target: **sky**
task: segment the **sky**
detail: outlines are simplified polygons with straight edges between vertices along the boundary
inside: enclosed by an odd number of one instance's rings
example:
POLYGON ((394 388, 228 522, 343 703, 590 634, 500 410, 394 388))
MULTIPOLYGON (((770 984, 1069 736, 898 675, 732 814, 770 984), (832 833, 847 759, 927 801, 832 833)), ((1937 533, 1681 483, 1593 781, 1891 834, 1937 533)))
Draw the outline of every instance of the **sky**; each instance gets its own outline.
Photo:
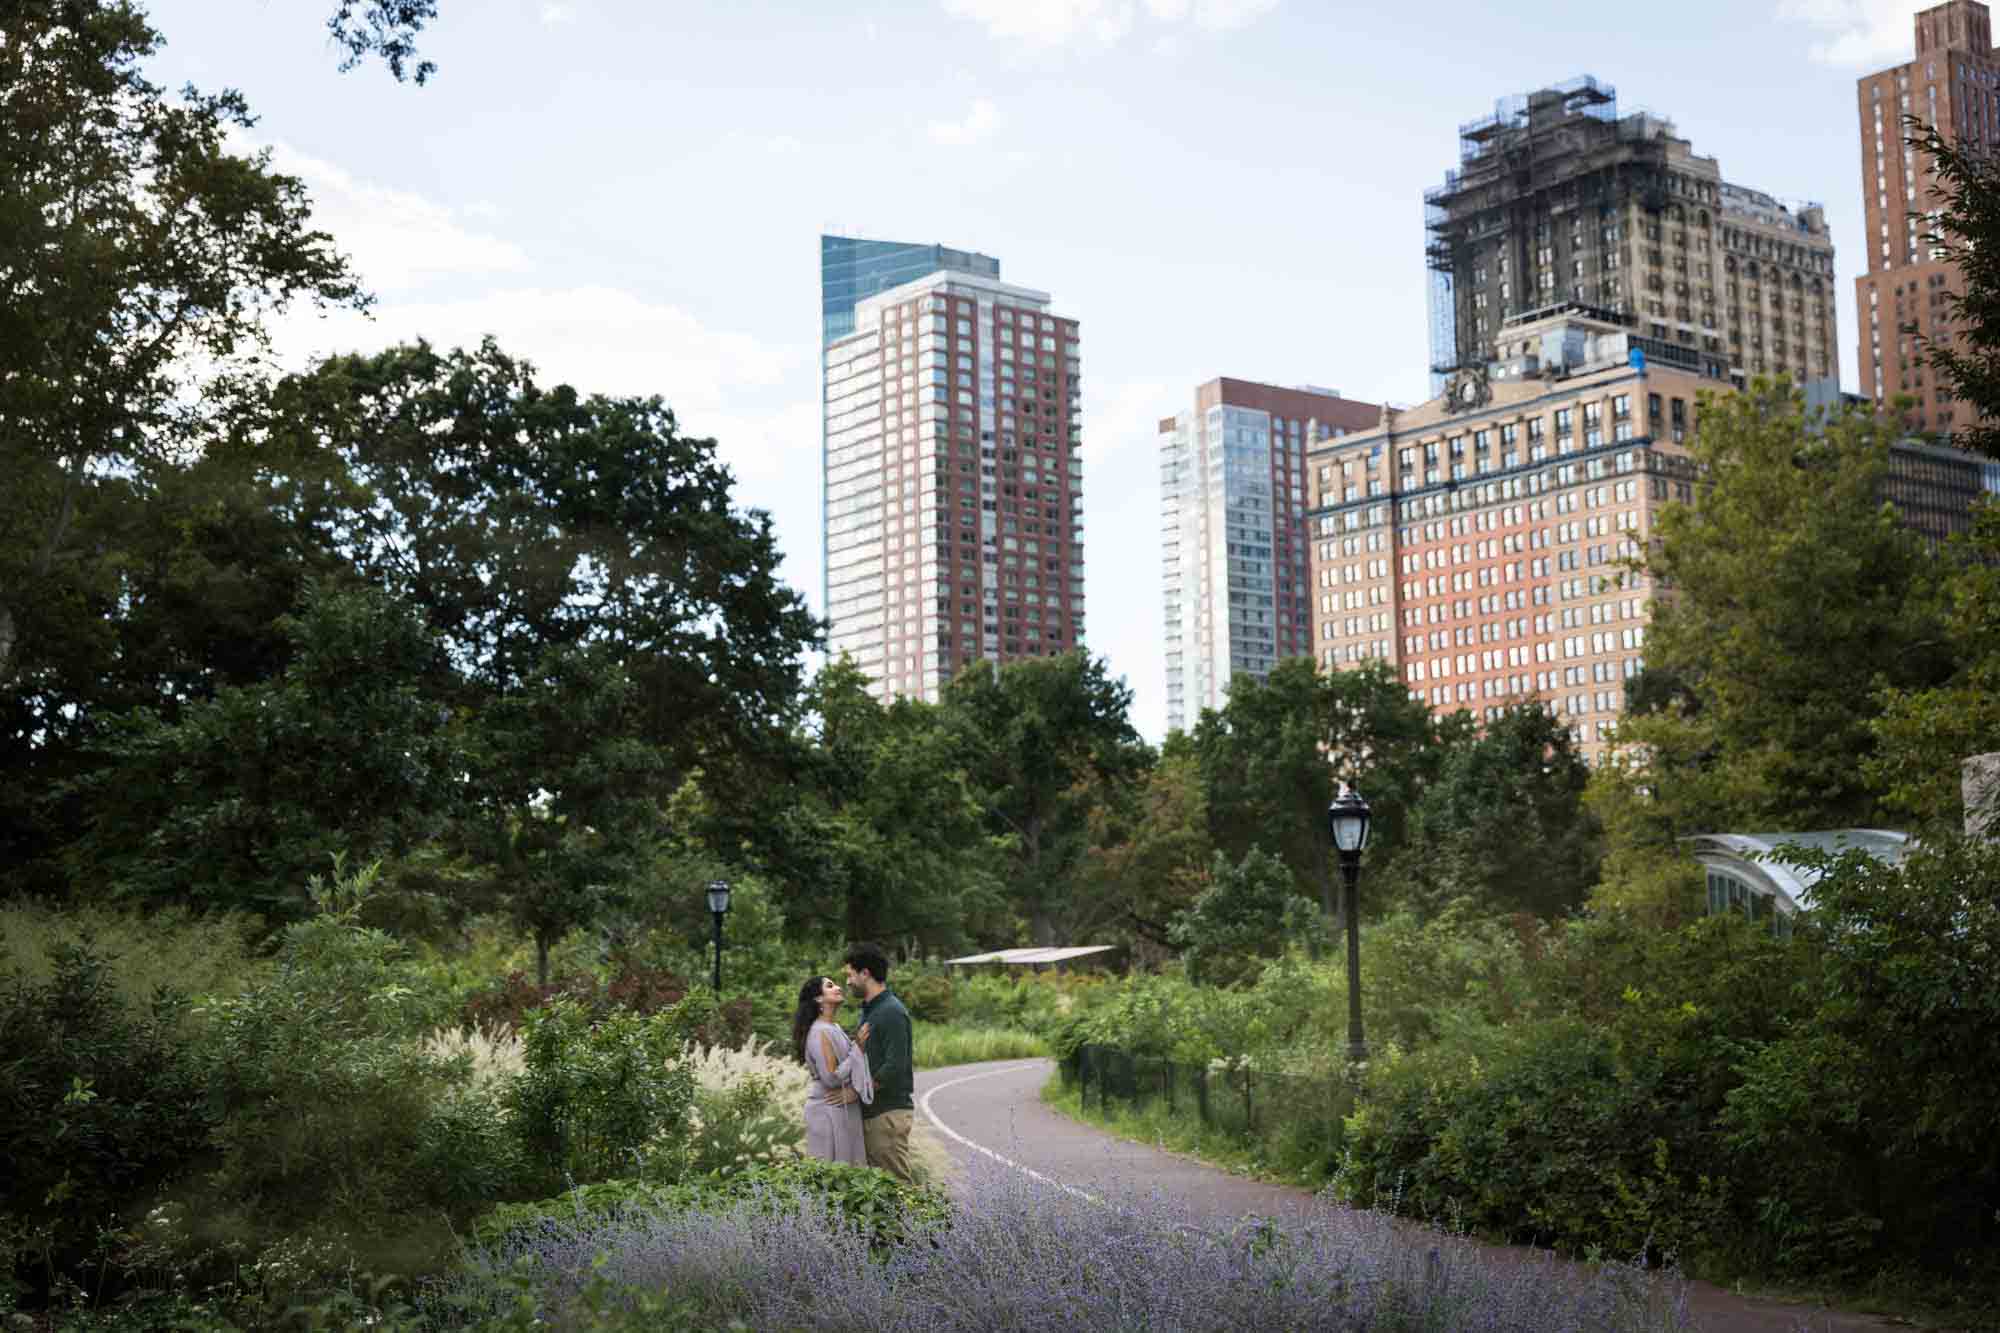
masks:
POLYGON ((1422 193, 1458 162, 1456 130, 1504 97, 1587 73, 1617 88, 1620 109, 1661 113, 1734 183, 1826 205, 1837 251, 1842 381, 1856 387, 1853 283, 1862 258, 1856 77, 1910 57, 1912 0, 1692 0, 1670 7, 1545 0, 1531 11, 1460 0, 1361 5, 1318 0, 733 0, 446 0, 421 46, 439 68, 427 86, 399 85, 377 64, 343 74, 322 26, 333 0, 154 0, 149 11, 169 43, 149 68, 156 82, 241 90, 260 119, 249 137, 307 185, 318 213, 379 299, 371 318, 294 313, 277 330, 288 361, 422 337, 449 347, 490 335, 553 381, 593 393, 661 395, 687 432, 716 438, 742 505, 772 514, 787 581, 819 608, 818 236, 825 231, 973 249, 1000 257, 1005 280, 1042 290, 1082 325, 1087 647, 1133 690, 1133 725, 1154 742, 1166 732, 1156 426, 1214 376, 1325 386, 1362 400, 1416 403, 1428 392, 1422 193))

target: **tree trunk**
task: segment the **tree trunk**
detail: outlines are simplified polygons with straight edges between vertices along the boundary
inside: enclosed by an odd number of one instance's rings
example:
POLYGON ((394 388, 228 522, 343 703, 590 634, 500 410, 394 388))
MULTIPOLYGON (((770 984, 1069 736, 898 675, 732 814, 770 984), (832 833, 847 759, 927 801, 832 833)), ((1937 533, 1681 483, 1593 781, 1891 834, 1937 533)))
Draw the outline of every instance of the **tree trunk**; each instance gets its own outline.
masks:
POLYGON ((0 686, 9 683, 13 680, 13 666, 17 634, 14 614, 10 606, 0 602, 0 686))
POLYGON ((538 931, 535 936, 537 964, 537 986, 546 987, 549 981, 549 961, 551 941, 546 932, 538 931))

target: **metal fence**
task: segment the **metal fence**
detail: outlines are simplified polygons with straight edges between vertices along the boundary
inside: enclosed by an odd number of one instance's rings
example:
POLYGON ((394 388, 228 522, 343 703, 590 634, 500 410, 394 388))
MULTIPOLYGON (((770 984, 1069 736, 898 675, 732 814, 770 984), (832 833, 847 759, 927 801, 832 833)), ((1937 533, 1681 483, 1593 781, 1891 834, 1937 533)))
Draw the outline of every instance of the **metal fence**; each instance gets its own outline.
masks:
POLYGON ((1088 1044, 1079 1046, 1060 1066, 1065 1087, 1076 1089, 1086 1108, 1094 1095, 1101 1109, 1108 1111, 1115 1100, 1136 1107, 1161 1103, 1170 1114, 1190 1116, 1209 1129, 1298 1165, 1320 1162, 1330 1167, 1342 1141, 1342 1120, 1353 1111, 1353 1089, 1346 1081, 1271 1074, 1244 1068, 1229 1069, 1181 1064, 1138 1056, 1113 1047, 1088 1044))

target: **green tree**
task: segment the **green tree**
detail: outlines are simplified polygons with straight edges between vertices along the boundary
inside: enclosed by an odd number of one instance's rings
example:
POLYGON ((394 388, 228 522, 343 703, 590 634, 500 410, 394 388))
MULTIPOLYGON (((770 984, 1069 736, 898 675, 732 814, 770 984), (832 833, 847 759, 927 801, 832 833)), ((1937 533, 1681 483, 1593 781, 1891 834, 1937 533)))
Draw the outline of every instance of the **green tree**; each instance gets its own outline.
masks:
POLYGON ((2000 1016, 2000 846, 1938 834, 1894 866, 1858 852, 1812 858, 1825 875, 1813 884, 1813 907, 1797 941, 1817 963, 1799 988, 1808 1011, 1780 1031, 1742 1045, 1735 1063, 1741 1077, 1719 1122, 1747 1198, 1755 1201, 1760 1234, 1783 1261, 1800 1268, 1857 1268, 1865 1260, 1992 1282, 1992 1257, 2000 1232, 1992 1201, 2000 1187, 2000 1143, 1991 1132, 1992 1108, 2000 1099, 2000 1065, 1976 1052, 1991 1051, 2000 1016))
POLYGON ((279 442, 318 443, 342 461, 355 497, 320 520, 359 575, 420 615, 436 638, 478 760, 471 777, 480 817, 462 838, 495 873, 495 889, 543 950, 564 932, 619 904, 664 828, 658 809, 697 768, 718 806, 737 800, 753 773, 790 764, 805 650, 819 633, 798 595, 777 580, 778 553, 767 514, 732 507, 730 472, 716 460, 714 440, 686 437, 660 399, 609 399, 536 384, 531 368, 487 344, 442 355, 425 344, 330 360, 281 384, 270 399, 270 431, 279 442))
POLYGON ((172 721, 143 708, 118 718, 101 743, 102 763, 76 782, 68 797, 80 806, 86 830, 68 856, 77 881, 154 905, 177 902, 287 916, 305 911, 307 881, 338 854, 365 860, 401 856, 441 833, 464 809, 466 764, 458 731, 435 691, 433 642, 417 619, 375 590, 313 585, 297 614, 280 622, 292 650, 289 665, 270 681, 218 688, 212 698, 190 701, 172 721))
POLYGON ((1371 804, 1370 861, 1379 865, 1402 843, 1407 812, 1439 754, 1439 727, 1424 704, 1413 700, 1392 669, 1376 661, 1350 671, 1321 673, 1310 658, 1281 661, 1265 681, 1239 675, 1222 710, 1205 710, 1192 736, 1205 790, 1211 840, 1217 849, 1238 860, 1255 846, 1279 856, 1302 886, 1314 886, 1327 917, 1339 916, 1326 811, 1342 782, 1360 790, 1371 804))
POLYGON ((425 84, 437 68, 431 60, 418 58, 416 43, 426 24, 437 19, 436 0, 339 0, 325 25, 333 39, 346 53, 340 68, 348 71, 371 56, 381 58, 399 82, 409 74, 419 86, 425 84))
POLYGON ((1170 940, 1183 953, 1193 981, 1224 984, 1249 976, 1248 960, 1276 957, 1283 952, 1288 942, 1323 928, 1312 900, 1297 893, 1295 877, 1280 859, 1254 848, 1233 864, 1222 852, 1215 853, 1206 888, 1171 921, 1170 940))
POLYGON ((1121 937, 1145 953, 1170 948, 1172 922, 1208 885, 1213 854, 1199 759, 1186 732, 1170 733, 1156 761, 1134 783, 1113 783, 1090 810, 1090 848, 1079 878, 1077 929, 1097 943, 1121 937))
POLYGON ((1945 326, 1951 330, 1949 342, 1941 343, 1912 325, 1898 331, 1917 341, 1919 364, 1931 369, 1941 390, 1977 413, 1973 420, 1952 430, 1952 444, 2000 459, 2000 162, 1980 147, 1949 142, 1933 127, 1911 116, 1905 119, 1909 142, 1928 161, 1943 207, 1934 214, 1936 231, 1922 238, 1958 270, 1959 290, 1945 292, 1945 326))
POLYGON ((1880 687, 1919 688, 1938 682, 1949 669, 1921 540, 1902 526, 1879 494, 1892 432, 1872 414, 1846 410, 1822 422, 1809 421, 1797 394, 1783 380, 1705 403, 1692 451, 1704 478, 1698 505, 1666 505, 1646 570, 1658 589, 1647 639, 1648 665, 1680 683, 1691 703, 1677 701, 1620 723, 1619 740, 1648 755, 1645 781, 1667 814, 1667 836, 1734 827, 1811 828, 1869 823, 1878 809, 1862 767, 1874 751, 1880 687))
POLYGON ((2000 750, 2000 508, 1988 502, 1976 512, 1974 533, 1951 544, 1945 553, 1945 636, 1954 664, 1950 678, 1929 688, 1885 687, 1876 698, 1882 710, 1873 725, 1876 748, 1864 765, 1866 776, 1887 807, 1928 828, 1961 828, 1965 817, 1959 765, 1966 756, 2000 750))
POLYGON ((825 666, 809 694, 815 733, 802 804, 819 846, 823 875, 806 881, 841 914, 829 924, 850 940, 906 940, 928 949, 954 948, 994 925, 1001 905, 998 875, 1005 848, 987 826, 987 811, 973 789, 955 737, 940 707, 903 698, 884 707, 873 698, 866 676, 845 656, 825 666))
POLYGON ((119 593, 118 551, 80 541, 102 500, 149 471, 175 467, 216 406, 230 401, 227 379, 198 386, 192 368, 200 361, 228 364, 262 346, 262 316, 297 299, 359 305, 359 290, 328 236, 311 228, 309 203, 298 180, 270 171, 267 156, 230 152, 226 136, 252 123, 238 94, 170 98, 139 71, 161 40, 134 5, 113 0, 25 0, 10 7, 0 61, 0 278, 0 473, 9 480, 8 504, 0 508, 0 691, 32 690, 52 648, 119 593))
POLYGON ((957 754, 994 834, 1010 840, 1005 893, 1026 919, 1034 942, 1053 945, 1059 928, 1069 927, 1075 889, 1074 875, 1087 849, 1088 812, 1104 783, 1129 781, 1145 764, 1146 750, 1128 721, 1131 689, 1108 676, 1103 661, 1072 651, 1058 656, 1025 658, 1001 665, 971 664, 946 686, 942 706, 957 744, 957 754))
POLYGON ((1530 913, 1545 918, 1565 915, 1580 907, 1597 876, 1602 851, 1599 827, 1581 799, 1590 774, 1569 730, 1544 704, 1534 702, 1508 708, 1475 735, 1446 750, 1434 780, 1427 784, 1412 811, 1404 861, 1422 907, 1433 912, 1452 899, 1466 897, 1482 910, 1530 913))

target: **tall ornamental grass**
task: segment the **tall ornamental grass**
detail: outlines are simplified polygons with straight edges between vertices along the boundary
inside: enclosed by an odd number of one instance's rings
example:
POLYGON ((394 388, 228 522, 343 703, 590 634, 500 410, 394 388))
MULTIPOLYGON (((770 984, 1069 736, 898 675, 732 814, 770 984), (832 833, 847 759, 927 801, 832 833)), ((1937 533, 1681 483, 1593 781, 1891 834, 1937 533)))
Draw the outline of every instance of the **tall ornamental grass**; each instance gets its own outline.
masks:
POLYGON ((1048 1042, 1032 1033, 1010 1028, 942 1026, 922 1023, 915 1025, 913 1040, 914 1064, 919 1069, 936 1069, 956 1065, 991 1061, 1047 1057, 1052 1053, 1048 1042))
POLYGON ((1159 1195, 1101 1200, 1046 1187, 998 1166, 975 1169, 965 1205, 947 1222, 915 1236, 880 1259, 871 1257, 867 1239, 822 1207, 775 1211, 755 1200, 721 1211, 657 1213, 641 1210, 544 1229, 504 1247, 472 1253, 458 1282, 435 1297, 463 1318, 533 1307, 537 1326, 558 1329, 614 1327, 665 1300, 687 1324, 806 1330, 909 1330, 913 1333, 1013 1329, 1338 1330, 1530 1333, 1677 1333, 1694 1328, 1680 1278, 1619 1264, 1585 1267, 1538 1255, 1489 1256, 1466 1239, 1419 1231, 1380 1213, 1352 1212, 1314 1201, 1288 1216, 1217 1229, 1159 1195))

